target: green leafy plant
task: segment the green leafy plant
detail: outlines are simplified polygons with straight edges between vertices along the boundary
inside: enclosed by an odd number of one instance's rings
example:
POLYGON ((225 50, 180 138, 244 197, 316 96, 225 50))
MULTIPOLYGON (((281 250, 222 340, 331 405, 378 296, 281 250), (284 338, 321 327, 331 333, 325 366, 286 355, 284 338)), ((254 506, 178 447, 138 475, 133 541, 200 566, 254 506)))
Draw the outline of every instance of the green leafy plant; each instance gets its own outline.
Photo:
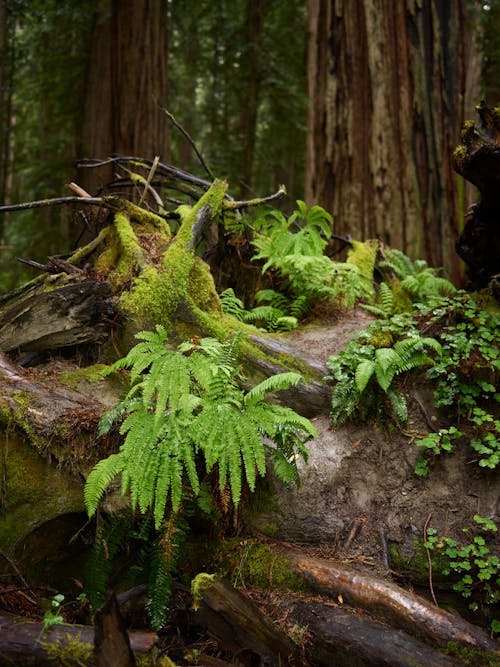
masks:
POLYGON ((132 386, 124 400, 101 420, 100 433, 106 433, 115 421, 125 416, 119 432, 126 437, 118 452, 99 462, 90 473, 85 488, 85 502, 90 517, 94 514, 102 496, 113 479, 120 473, 122 493, 130 492, 131 506, 143 512, 152 511, 157 529, 164 518, 168 499, 174 512, 180 507, 184 482, 188 482, 191 492, 198 494, 200 487, 198 465, 201 458, 207 473, 217 468, 221 493, 229 485, 233 504, 239 504, 243 481, 253 490, 258 475, 264 475, 266 452, 270 453, 277 474, 287 482, 298 480, 296 456, 308 457, 304 441, 316 434, 310 422, 290 409, 263 401, 269 392, 286 389, 300 381, 301 376, 295 373, 283 373, 266 379, 246 393, 238 385, 239 373, 236 357, 237 339, 221 343, 214 339, 204 339, 197 345, 185 343, 176 351, 166 348, 167 334, 163 327, 157 326, 155 332, 143 332, 137 335, 142 341, 131 350, 127 356, 113 365, 112 369, 131 368, 130 379, 132 386))
POLYGON ((441 301, 457 291, 451 282, 438 275, 438 270, 428 266, 426 260, 417 260, 413 261, 401 251, 396 249, 387 249, 385 258, 377 262, 376 271, 382 278, 379 285, 379 293, 375 304, 362 304, 363 308, 377 316, 386 318, 398 312, 412 311, 416 304, 432 305, 441 301))
POLYGON ((263 304, 249 310, 245 309, 243 302, 236 295, 231 287, 222 292, 220 296, 223 312, 232 316, 240 321, 252 324, 269 331, 288 331, 294 329, 298 326, 298 319, 296 315, 288 314, 294 312, 301 315, 305 313, 306 308, 299 308, 303 302, 307 305, 305 297, 298 297, 294 300, 290 300, 286 296, 272 290, 261 290, 255 294, 256 301, 263 304))
MULTIPOLYGON (((474 515, 473 519, 479 530, 479 534, 473 535, 471 541, 466 544, 461 544, 456 540, 447 536, 438 537, 435 529, 427 528, 427 539, 423 546, 446 560, 442 573, 455 579, 453 589, 458 592, 465 598, 470 600, 469 607, 472 611, 476 611, 480 605, 494 605, 500 601, 500 558, 496 555, 492 554, 484 536, 496 534, 498 529, 494 522, 489 518, 474 515)), ((497 619, 492 621, 492 629, 497 632, 500 628, 500 621, 497 619)), ((463 528, 463 534, 469 534, 471 529, 463 528)))
MULTIPOLYGON (((457 426, 455 437, 463 436, 477 454, 477 462, 482 467, 494 469, 500 464, 500 422, 495 416, 495 404, 500 401, 500 393, 497 388, 500 368, 500 316, 495 312, 490 312, 482 308, 467 295, 459 295, 455 298, 446 301, 425 316, 424 321, 425 328, 432 328, 444 322, 439 331, 439 339, 442 345, 442 355, 428 372, 435 385, 434 393, 436 406, 446 411, 449 419, 453 419, 457 426)), ((416 444, 427 449, 434 455, 447 451, 436 434, 430 434, 416 444)), ((425 474, 429 464, 422 460, 419 464, 419 474, 425 474)), ((445 445, 447 433, 442 430, 445 445)))
MULTIPOLYGON (((106 434, 116 422, 121 422, 120 433, 125 437, 119 451, 100 461, 89 474, 85 488, 85 502, 90 517, 96 513, 101 498, 114 478, 120 473, 122 494, 129 492, 132 509, 152 518, 155 550, 150 559, 150 616, 153 627, 159 628, 164 620, 171 580, 179 552, 180 539, 184 533, 180 528, 183 497, 201 495, 200 507, 209 507, 203 492, 203 476, 216 470, 219 492, 224 495, 227 489, 235 506, 239 503, 244 482, 253 492, 258 475, 266 475, 266 453, 273 463, 275 472, 285 483, 298 482, 297 459, 309 455, 304 443, 316 433, 310 422, 290 409, 264 401, 268 393, 289 388, 302 380, 297 373, 284 373, 268 378, 246 392, 239 387, 240 373, 237 363, 238 336, 223 343, 209 337, 197 343, 183 343, 176 352, 167 347, 167 334, 163 327, 157 326, 155 332, 141 332, 137 336, 141 341, 123 358, 110 367, 109 372, 130 367, 131 388, 123 400, 101 418, 99 433, 106 434)), ((102 555, 118 548, 120 535, 118 530, 117 539, 110 542, 101 537, 96 556, 102 565, 102 555)), ((109 563, 103 566, 96 590, 101 592, 109 570, 109 563)))
POLYGON ((334 262, 323 254, 331 236, 332 217, 318 205, 308 209, 303 201, 297 201, 297 209, 288 219, 279 211, 270 211, 254 222, 256 233, 253 244, 257 251, 253 259, 264 261, 262 272, 274 270, 282 280, 280 292, 286 294, 290 302, 295 302, 298 297, 304 297, 309 307, 317 302, 326 300, 335 301, 344 305, 353 305, 357 298, 366 297, 371 290, 371 282, 368 287, 366 277, 355 264, 347 262, 334 262))
MULTIPOLYGON (((380 418, 388 401, 396 420, 401 423, 406 423, 408 415, 405 397, 396 386, 396 377, 418 367, 433 364, 434 360, 427 353, 428 349, 440 355, 441 346, 434 338, 420 337, 415 329, 406 331, 407 338, 397 340, 390 345, 377 345, 377 333, 389 334, 391 342, 395 336, 401 335, 401 319, 395 318, 393 326, 386 326, 383 331, 380 326, 374 325, 355 339, 336 356, 329 358, 328 365, 333 374, 327 378, 336 381, 332 394, 332 420, 339 425, 359 413, 364 416, 375 413, 380 418)), ((384 334, 381 339, 387 340, 384 334)))
MULTIPOLYGON (((430 452, 433 457, 446 453, 450 453, 454 450, 454 445, 453 441, 460 438, 463 434, 456 427, 452 426, 448 429, 444 428, 436 432, 430 433, 416 441, 417 446, 421 447, 430 452)), ((415 471, 418 476, 426 476, 429 471, 429 459, 421 457, 417 462, 415 471)))
MULTIPOLYGON (((43 625, 43 631, 49 631, 53 626, 61 624, 65 622, 65 620, 62 614, 64 607, 67 607, 71 602, 64 603, 65 596, 60 593, 53 596, 51 600, 51 605, 49 609, 45 611, 42 619, 43 625)), ((81 592, 76 599, 79 602, 83 602, 86 598, 86 594, 81 592)))

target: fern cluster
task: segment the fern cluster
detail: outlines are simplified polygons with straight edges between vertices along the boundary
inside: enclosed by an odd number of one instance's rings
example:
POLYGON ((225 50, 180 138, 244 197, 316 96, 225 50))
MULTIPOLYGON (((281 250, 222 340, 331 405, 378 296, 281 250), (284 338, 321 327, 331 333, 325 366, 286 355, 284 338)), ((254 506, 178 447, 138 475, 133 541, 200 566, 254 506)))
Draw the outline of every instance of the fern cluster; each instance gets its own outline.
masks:
POLYGON ((395 317, 391 329, 391 345, 378 345, 377 342, 387 340, 382 329, 378 323, 369 328, 368 332, 363 332, 336 356, 329 358, 328 365, 333 374, 327 378, 336 382, 332 394, 332 418, 335 424, 343 423, 359 413, 364 416, 375 414, 379 421, 388 420, 385 410, 387 402, 398 423, 405 423, 408 418, 407 402, 403 394, 398 388, 397 383, 398 376, 421 366, 433 365, 434 361, 428 354, 429 350, 440 356, 441 346, 438 341, 430 337, 420 337, 415 327, 411 330, 404 330, 405 337, 392 342, 392 337, 403 333, 400 318, 395 317))
POLYGON ((383 277, 379 285, 379 294, 376 304, 367 304, 362 307, 378 316, 387 317, 395 313, 410 310, 417 304, 431 305, 438 302, 455 293, 456 289, 451 282, 438 275, 437 270, 428 266, 426 260, 417 260, 413 261, 401 251, 396 249, 389 249, 384 259, 378 262, 376 266, 378 273, 383 277))
POLYGON ((222 292, 220 296, 223 312, 232 316, 240 321, 254 325, 265 330, 279 332, 292 330, 296 328, 300 319, 306 315, 309 309, 307 298, 303 295, 292 298, 271 289, 259 290, 255 295, 255 300, 259 305, 249 310, 245 309, 243 302, 236 295, 231 287, 222 292))
POLYGON ((302 377, 295 373, 284 373, 268 378, 246 393, 238 385, 239 374, 236 351, 237 339, 221 343, 214 339, 202 339, 199 344, 183 343, 176 352, 166 347, 167 335, 165 329, 158 325, 155 332, 143 332, 137 335, 142 341, 133 348, 126 357, 116 362, 110 369, 130 368, 131 389, 121 403, 101 420, 101 433, 105 433, 115 421, 124 418, 120 428, 124 441, 118 452, 100 461, 91 472, 85 485, 85 502, 90 517, 94 514, 105 491, 116 476, 120 473, 122 494, 129 492, 132 508, 144 513, 152 510, 156 527, 160 528, 169 502, 174 513, 179 508, 186 481, 195 496, 200 491, 200 463, 206 473, 217 468, 220 492, 229 486, 233 503, 238 505, 244 482, 254 491, 257 475, 264 475, 266 470, 266 453, 270 452, 278 473, 287 482, 297 479, 296 455, 307 458, 306 440, 316 434, 309 421, 288 408, 263 401, 268 392, 286 389, 300 381, 302 377))
POLYGON ((365 297, 367 288, 366 279, 356 265, 348 263, 333 262, 324 252, 332 234, 331 230, 332 218, 322 207, 314 206, 309 210, 303 201, 297 201, 297 210, 288 218, 278 211, 271 211, 255 222, 257 233, 253 243, 258 253, 252 259, 265 261, 262 268, 263 273, 271 269, 275 271, 283 281, 283 290, 293 300, 300 296, 305 298, 310 306, 319 301, 330 300, 345 303, 346 299, 350 303, 358 298, 365 297))

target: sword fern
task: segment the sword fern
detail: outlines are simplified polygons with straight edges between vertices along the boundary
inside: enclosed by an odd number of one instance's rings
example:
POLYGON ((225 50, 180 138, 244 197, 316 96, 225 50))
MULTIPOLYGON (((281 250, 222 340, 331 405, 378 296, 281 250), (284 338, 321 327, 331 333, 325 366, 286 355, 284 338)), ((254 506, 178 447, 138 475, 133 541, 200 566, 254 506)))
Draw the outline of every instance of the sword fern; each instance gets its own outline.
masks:
POLYGON ((240 374, 237 364, 238 337, 223 343, 211 338, 202 339, 198 344, 184 343, 175 351, 167 347, 167 333, 159 324, 154 332, 142 332, 137 336, 141 341, 123 358, 110 367, 110 371, 130 367, 131 388, 121 403, 101 419, 100 433, 106 433, 115 421, 124 418, 119 429, 125 439, 118 452, 99 462, 90 473, 85 488, 85 503, 90 517, 96 512, 100 500, 113 479, 120 473, 122 494, 130 493, 131 505, 142 513, 152 510, 156 527, 162 524, 168 502, 175 513, 180 506, 185 483, 198 495, 202 462, 206 473, 217 468, 220 492, 229 486, 233 503, 238 506, 244 482, 253 492, 258 477, 265 474, 266 453, 270 451, 278 473, 285 481, 298 480, 296 461, 298 457, 307 458, 306 440, 314 436, 315 431, 310 422, 290 409, 265 402, 266 395, 271 391, 284 390, 300 382, 301 376, 295 373, 281 373, 265 380, 246 394, 238 384, 240 374))

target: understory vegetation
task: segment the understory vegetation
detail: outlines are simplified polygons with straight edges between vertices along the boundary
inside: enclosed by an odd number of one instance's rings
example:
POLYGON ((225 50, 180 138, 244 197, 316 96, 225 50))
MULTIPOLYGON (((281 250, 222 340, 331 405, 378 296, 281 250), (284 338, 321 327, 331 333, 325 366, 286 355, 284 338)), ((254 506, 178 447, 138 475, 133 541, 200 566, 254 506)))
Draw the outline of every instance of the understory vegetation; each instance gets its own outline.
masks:
MULTIPOLYGON (((500 333, 499 309, 487 295, 473 296, 458 290, 423 261, 413 261, 401 252, 374 242, 343 241, 349 248, 346 261, 334 261, 328 254, 334 241, 331 216, 318 205, 308 210, 303 201, 289 218, 274 210, 243 224, 251 230, 255 261, 262 263, 263 287, 252 296, 249 308, 231 287, 219 296, 225 314, 272 332, 289 330, 326 309, 346 309, 359 304, 378 318, 328 363, 332 388, 332 422, 337 425, 353 419, 374 420, 379 428, 405 428, 408 421, 407 378, 433 383, 436 407, 451 426, 433 430, 417 439, 416 444, 422 451, 415 472, 419 476, 429 475, 438 456, 449 455, 459 445, 466 450, 469 461, 493 472, 500 462, 500 422, 497 418, 500 333)), ((130 389, 122 401, 100 420, 100 436, 118 427, 124 441, 118 452, 99 462, 88 477, 84 499, 90 516, 98 512, 99 503, 117 475, 121 475, 121 492, 130 494, 131 509, 142 517, 140 530, 125 521, 115 540, 117 553, 124 540, 150 549, 141 573, 151 581, 151 623, 158 628, 165 617, 168 592, 181 545, 193 513, 201 511, 213 519, 214 512, 237 507, 266 472, 266 458, 271 460, 275 474, 285 483, 298 483, 297 458, 307 459, 306 440, 316 435, 311 423, 293 411, 266 400, 268 395, 301 382, 298 373, 276 374, 244 392, 237 357, 241 334, 224 341, 208 338, 182 343, 177 350, 168 349, 166 329, 158 325, 155 331, 140 333, 138 345, 106 371, 110 373, 130 369, 130 389)), ((452 559, 444 572, 461 577, 455 585, 460 593, 481 590, 480 605, 498 601, 499 564, 478 536, 468 547, 458 547, 451 536, 438 540, 430 532, 427 548, 452 559)), ((95 546, 91 602, 101 599, 107 577, 102 544, 109 539, 101 527, 95 546)))

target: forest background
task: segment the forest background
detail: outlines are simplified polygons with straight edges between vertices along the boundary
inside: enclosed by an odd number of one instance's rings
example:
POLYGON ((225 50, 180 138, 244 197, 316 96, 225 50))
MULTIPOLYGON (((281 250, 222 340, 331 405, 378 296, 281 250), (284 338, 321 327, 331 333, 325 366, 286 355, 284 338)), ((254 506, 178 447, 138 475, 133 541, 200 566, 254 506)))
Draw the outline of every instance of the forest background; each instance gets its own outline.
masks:
MULTIPOLYGON (((168 109, 196 141, 215 175, 229 180, 231 193, 240 197, 269 194, 283 183, 289 195, 280 206, 291 211, 297 198, 320 205, 334 215, 334 233, 360 239, 375 238, 444 269, 457 284, 463 283, 463 270, 453 246, 464 223, 464 212, 475 199, 452 169, 452 154, 465 119, 474 117, 474 106, 482 96, 491 104, 499 102, 500 1, 456 0, 393 1, 381 0, 284 0, 151 0, 131 3, 118 0, 0 0, 0 201, 6 204, 71 194, 64 185, 74 180, 92 193, 113 177, 112 171, 81 170, 76 165, 80 158, 105 158, 115 153, 160 159, 197 174, 202 169, 190 145, 171 123, 164 110, 168 109)), ((46 255, 70 251, 85 228, 84 214, 76 223, 72 211, 54 207, 1 215, 0 224, 0 291, 8 290, 32 275, 31 270, 13 260, 17 255, 44 262, 46 255)))

